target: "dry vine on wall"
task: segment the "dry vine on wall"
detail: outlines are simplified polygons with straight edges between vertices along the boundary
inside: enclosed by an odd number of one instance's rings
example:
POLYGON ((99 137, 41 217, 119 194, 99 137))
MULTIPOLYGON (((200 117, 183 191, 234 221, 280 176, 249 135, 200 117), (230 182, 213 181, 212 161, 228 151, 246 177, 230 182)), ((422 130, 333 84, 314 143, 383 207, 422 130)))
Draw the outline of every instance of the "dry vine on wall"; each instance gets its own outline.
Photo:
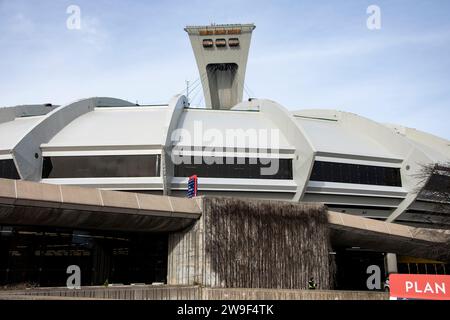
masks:
POLYGON ((230 198, 206 198, 204 204, 206 254, 210 261, 212 270, 218 275, 222 286, 227 287, 306 289, 308 281, 313 276, 318 285, 318 289, 331 289, 333 263, 329 259, 329 234, 327 214, 325 206, 273 201, 246 201, 230 198))

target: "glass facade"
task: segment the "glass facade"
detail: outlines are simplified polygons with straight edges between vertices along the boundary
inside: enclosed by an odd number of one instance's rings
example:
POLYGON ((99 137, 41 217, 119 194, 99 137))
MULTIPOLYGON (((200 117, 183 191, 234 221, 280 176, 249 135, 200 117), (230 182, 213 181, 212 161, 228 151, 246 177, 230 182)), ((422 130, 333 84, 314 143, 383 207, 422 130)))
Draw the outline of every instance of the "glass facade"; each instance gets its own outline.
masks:
POLYGON ((315 181, 346 183, 356 184, 377 185, 402 187, 400 169, 396 168, 373 166, 354 164, 339 163, 319 161, 315 161, 310 180, 315 181))
POLYGON ((123 284, 138 283, 166 282, 168 239, 167 234, 157 234, 76 230, 55 228, 33 227, 0 226, 0 285, 64 286, 70 274, 66 273, 68 265, 78 265, 81 270, 81 285, 101 285, 106 282, 123 284))
POLYGON ((196 164, 194 157, 190 157, 186 163, 175 165, 175 177, 188 177, 196 174, 199 177, 215 178, 270 179, 293 180, 292 159, 272 159, 273 163, 268 163, 267 159, 263 160, 252 158, 216 158, 198 157, 196 164), (272 166, 274 168, 273 172, 264 172, 263 170, 272 166))
POLYGON ((115 177, 155 177, 160 175, 160 155, 112 155, 110 156, 74 156, 52 157, 44 157, 42 173, 42 178, 92 178, 115 177))

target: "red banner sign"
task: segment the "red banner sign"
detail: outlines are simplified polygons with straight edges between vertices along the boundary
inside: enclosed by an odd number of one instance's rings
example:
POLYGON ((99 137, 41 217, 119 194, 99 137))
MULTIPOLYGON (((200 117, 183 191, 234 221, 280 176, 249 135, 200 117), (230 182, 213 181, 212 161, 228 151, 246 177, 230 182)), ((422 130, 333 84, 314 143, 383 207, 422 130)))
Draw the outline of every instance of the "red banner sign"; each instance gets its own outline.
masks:
POLYGON ((390 296, 397 298, 425 299, 430 300, 450 300, 450 276, 438 275, 410 274, 392 274, 389 276, 390 292, 390 296))

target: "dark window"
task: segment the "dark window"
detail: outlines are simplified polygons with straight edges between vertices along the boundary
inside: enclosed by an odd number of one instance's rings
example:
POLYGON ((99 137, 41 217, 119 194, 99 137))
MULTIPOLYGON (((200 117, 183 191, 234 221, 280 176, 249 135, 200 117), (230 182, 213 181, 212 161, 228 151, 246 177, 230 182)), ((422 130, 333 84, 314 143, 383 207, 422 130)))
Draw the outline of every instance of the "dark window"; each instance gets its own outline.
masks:
POLYGON ((419 274, 419 271, 418 264, 414 263, 409 263, 410 273, 413 274, 419 274))
MULTIPOLYGON (((349 166, 351 168, 350 171, 350 181, 360 181, 361 179, 361 175, 362 173, 359 167, 361 166, 357 165, 353 165, 355 166, 354 168, 349 166)), ((348 182, 346 183, 351 183, 349 182, 348 182)))
MULTIPOLYGON (((214 158, 215 162, 214 164, 212 158, 206 159, 202 157, 198 163, 194 163, 194 157, 187 158, 190 159, 190 164, 184 163, 175 166, 175 177, 188 177, 196 174, 198 177, 221 178, 233 178, 256 179, 280 179, 289 180, 293 178, 292 167, 292 159, 273 159, 278 161, 278 170, 275 172, 262 172, 262 169, 271 167, 271 163, 264 159, 246 158, 214 158)), ((276 164, 273 164, 272 167, 276 168, 276 164)))
POLYGON ((313 170, 311 174, 311 178, 309 178, 313 181, 323 181, 324 170, 322 167, 323 162, 319 162, 317 160, 314 164, 314 166, 313 170))
POLYGON ((8 159, 6 160, 0 160, 0 178, 11 179, 16 179, 16 180, 20 179, 20 177, 17 170, 13 160, 12 159, 8 159))
POLYGON ((448 175, 441 174, 437 173, 433 173, 430 177, 425 187, 426 192, 427 191, 435 191, 440 192, 444 188, 450 184, 450 176, 448 175))
POLYGON ((315 161, 310 181, 320 181, 344 183, 377 185, 392 186, 401 186, 401 182, 400 169, 396 168, 351 164, 317 161, 315 161))
POLYGON ((373 166, 367 166, 369 174, 369 179, 367 184, 373 185, 377 185, 377 173, 376 171, 377 167, 373 166))
POLYGON ((343 176, 343 168, 345 165, 346 164, 338 163, 337 163, 334 169, 334 175, 333 177, 335 182, 344 181, 343 176))
POLYGON ((42 173, 42 178, 90 178, 113 177, 153 177, 161 175, 159 167, 160 159, 160 155, 123 155, 121 156, 115 155, 113 156, 78 156, 56 157, 44 157, 42 173))
POLYGON ((342 167, 342 172, 341 170, 342 178, 342 182, 346 183, 350 183, 352 181, 351 178, 351 165, 347 164, 343 164, 342 167))
POLYGON ((384 181, 386 181, 386 172, 385 167, 375 167, 375 176, 376 184, 379 185, 383 185, 384 181))
POLYGON ((398 272, 402 274, 409 274, 409 269, 408 264, 404 263, 399 263, 398 266, 398 272))
POLYGON ((228 41, 229 46, 232 47, 238 47, 239 45, 239 39, 237 38, 230 38, 228 41))
POLYGON ((418 263, 417 265, 418 269, 418 273, 421 274, 427 274, 426 264, 422 263, 418 263))
POLYGON ((369 184, 368 182, 370 178, 369 175, 369 171, 367 166, 362 165, 358 165, 358 166, 353 169, 355 170, 359 170, 360 174, 360 178, 354 183, 363 184, 369 184))
POLYGON ((225 47, 226 45, 226 40, 222 38, 218 39, 217 38, 215 42, 216 46, 217 47, 225 47))
POLYGON ((213 40, 211 39, 204 39, 203 42, 203 47, 205 48, 209 48, 213 47, 213 40))
POLYGON ((443 264, 436 264, 436 266, 437 274, 442 275, 446 275, 447 273, 447 271, 448 267, 447 267, 443 264))

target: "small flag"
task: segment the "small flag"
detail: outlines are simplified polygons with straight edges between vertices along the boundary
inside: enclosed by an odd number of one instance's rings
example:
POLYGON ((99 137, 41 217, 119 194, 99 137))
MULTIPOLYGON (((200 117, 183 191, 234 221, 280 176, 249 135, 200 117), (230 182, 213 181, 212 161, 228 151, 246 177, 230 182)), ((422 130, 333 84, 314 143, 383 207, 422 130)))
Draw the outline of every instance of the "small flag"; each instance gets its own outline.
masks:
POLYGON ((194 176, 189 177, 188 183, 188 187, 187 196, 189 198, 196 197, 197 195, 197 182, 198 180, 197 175, 192 175, 194 176))

